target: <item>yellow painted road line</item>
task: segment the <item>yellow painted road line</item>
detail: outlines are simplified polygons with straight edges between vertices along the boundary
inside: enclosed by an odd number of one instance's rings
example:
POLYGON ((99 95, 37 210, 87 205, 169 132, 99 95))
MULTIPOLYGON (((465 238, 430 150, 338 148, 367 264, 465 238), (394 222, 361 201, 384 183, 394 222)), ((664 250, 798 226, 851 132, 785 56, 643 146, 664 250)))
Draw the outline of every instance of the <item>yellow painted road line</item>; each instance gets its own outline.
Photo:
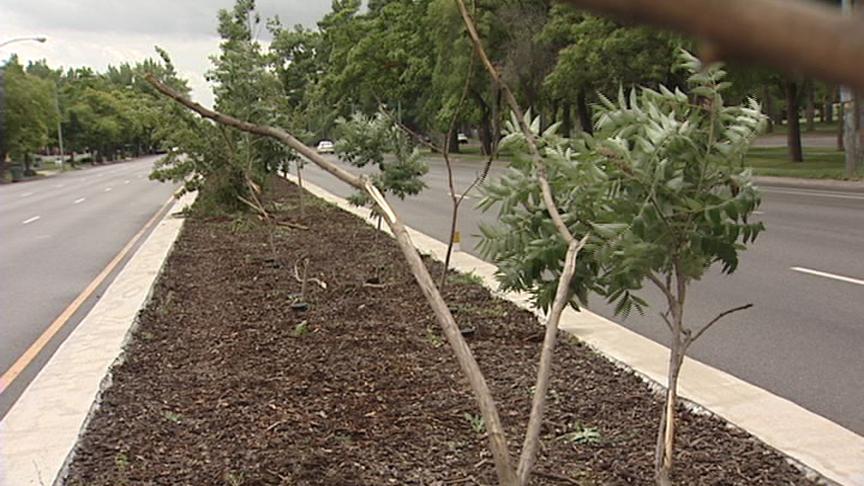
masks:
POLYGON ((81 306, 105 280, 126 256, 140 239, 165 211, 174 199, 172 195, 96 277, 51 324, 16 361, 13 365, 0 376, 0 393, 6 390, 11 383, 20 375, 39 354, 53 337, 58 333, 81 306))

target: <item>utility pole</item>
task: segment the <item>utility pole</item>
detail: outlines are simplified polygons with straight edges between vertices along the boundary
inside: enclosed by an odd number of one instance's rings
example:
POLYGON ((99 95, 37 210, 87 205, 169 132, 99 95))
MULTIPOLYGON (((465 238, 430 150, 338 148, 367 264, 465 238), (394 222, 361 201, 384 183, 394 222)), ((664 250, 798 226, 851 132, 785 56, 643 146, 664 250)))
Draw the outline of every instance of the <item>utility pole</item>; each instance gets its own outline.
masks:
MULTIPOLYGON (((860 114, 859 116, 860 105, 852 89, 847 86, 842 86, 840 92, 840 99, 843 116, 843 142, 845 154, 845 176, 852 179, 857 169, 859 153, 861 149, 858 130, 860 123, 860 114)), ((853 4, 853 0, 842 0, 842 6, 843 12, 847 15, 852 15, 853 4)))

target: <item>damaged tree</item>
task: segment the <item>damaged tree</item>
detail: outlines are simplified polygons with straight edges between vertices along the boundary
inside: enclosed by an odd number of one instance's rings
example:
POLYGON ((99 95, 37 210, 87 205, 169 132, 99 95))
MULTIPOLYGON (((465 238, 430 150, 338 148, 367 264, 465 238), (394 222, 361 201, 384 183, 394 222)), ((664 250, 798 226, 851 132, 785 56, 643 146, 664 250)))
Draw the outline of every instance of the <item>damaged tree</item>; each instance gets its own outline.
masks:
MULTIPOLYGON (((407 230, 380 191, 369 177, 354 175, 326 159, 282 129, 254 124, 231 117, 206 108, 188 99, 150 75, 146 80, 160 92, 203 117, 248 133, 271 138, 279 141, 342 181, 360 191, 373 203, 392 232, 407 262, 410 269, 427 300, 471 387, 488 432, 489 448, 492 454, 500 484, 510 486, 527 483, 527 473, 524 480, 517 480, 517 470, 513 468, 505 434, 497 408, 486 380, 452 315, 416 249, 407 230)), ((551 362, 541 358, 539 377, 546 378, 537 383, 525 450, 520 464, 526 464, 520 470, 529 471, 537 450, 537 437, 541 423, 542 407, 546 400, 538 400, 537 395, 545 394, 551 362)), ((574 260, 585 242, 584 238, 571 244, 567 260, 574 260)), ((557 319, 566 302, 562 299, 549 321, 555 323, 552 341, 557 333, 557 319)), ((547 329, 547 338, 544 342, 544 359, 548 354, 549 333, 547 329)), ((560 294, 566 295, 566 284, 560 294)))

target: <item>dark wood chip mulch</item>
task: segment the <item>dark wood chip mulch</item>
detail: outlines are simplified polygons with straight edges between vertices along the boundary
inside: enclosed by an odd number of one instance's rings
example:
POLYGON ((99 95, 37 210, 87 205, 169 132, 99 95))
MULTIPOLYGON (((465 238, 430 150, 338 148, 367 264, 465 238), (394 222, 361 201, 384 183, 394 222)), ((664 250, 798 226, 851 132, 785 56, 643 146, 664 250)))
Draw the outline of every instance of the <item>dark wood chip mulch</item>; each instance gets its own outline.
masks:
MULTIPOLYGON (((354 217, 307 195, 304 219, 297 217, 298 190, 287 182, 275 181, 270 192, 282 221, 301 222, 310 229, 277 228, 275 263, 264 226, 251 218, 190 217, 127 348, 124 362, 113 369, 113 382, 82 438, 65 483, 75 485, 208 484, 377 485, 495 484, 495 474, 471 394, 432 315, 393 241, 354 217), (327 288, 309 282, 303 298, 293 270, 308 258, 308 275, 327 283, 327 288), (291 305, 301 301, 310 305, 307 311, 291 305)), ((658 397, 639 378, 563 335, 558 349, 535 484, 651 484, 654 445, 660 408, 658 397)), ((491 385, 514 452, 518 453, 527 419, 543 329, 532 315, 463 280, 448 286, 445 296, 461 326, 477 330, 468 340, 491 385)), ((675 479, 681 485, 766 485, 811 484, 798 470, 760 442, 714 418, 681 410, 675 479)), ((439 275, 440 265, 430 262, 434 275, 439 275)))

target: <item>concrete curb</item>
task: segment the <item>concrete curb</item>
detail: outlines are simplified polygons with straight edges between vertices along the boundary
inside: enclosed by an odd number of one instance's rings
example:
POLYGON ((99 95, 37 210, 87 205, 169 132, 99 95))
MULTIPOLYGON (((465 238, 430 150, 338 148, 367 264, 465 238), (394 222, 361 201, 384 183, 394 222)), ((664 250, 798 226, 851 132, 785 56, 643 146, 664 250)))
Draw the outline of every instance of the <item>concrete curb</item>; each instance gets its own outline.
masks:
POLYGON ((809 179, 789 177, 771 176, 755 176, 754 180, 757 185, 768 187, 777 187, 807 189, 824 190, 857 193, 864 193, 864 182, 860 181, 835 180, 831 179, 809 179))
POLYGON ((109 370, 121 352, 139 311, 147 302, 153 285, 184 223, 184 219, 171 216, 192 203, 197 194, 188 194, 176 202, 155 227, 88 314, 57 350, 0 423, 0 485, 7 486, 52 484, 58 481, 68 458, 92 410, 96 408, 103 385, 110 382, 109 370))
MULTIPOLYGON (((785 399, 696 360, 687 358, 681 372, 679 390, 681 397, 741 428, 801 465, 820 474, 830 481, 849 486, 864 486, 864 438, 785 399)), ((567 331, 613 361, 631 369, 650 382, 665 387, 669 352, 667 348, 587 310, 579 312, 567 307, 562 316, 560 328, 567 331)), ((462 272, 473 272, 482 278, 485 285, 497 295, 535 313, 526 293, 503 293, 497 290, 494 265, 466 253, 455 252, 451 261, 454 268, 462 272)), ((359 217, 374 226, 376 222, 370 215, 369 209, 354 207, 344 199, 304 180, 303 187, 313 194, 359 217)), ((410 228, 409 232, 418 250, 443 262, 447 244, 410 228)), ((288 175, 288 180, 296 184, 296 177, 288 175)))

